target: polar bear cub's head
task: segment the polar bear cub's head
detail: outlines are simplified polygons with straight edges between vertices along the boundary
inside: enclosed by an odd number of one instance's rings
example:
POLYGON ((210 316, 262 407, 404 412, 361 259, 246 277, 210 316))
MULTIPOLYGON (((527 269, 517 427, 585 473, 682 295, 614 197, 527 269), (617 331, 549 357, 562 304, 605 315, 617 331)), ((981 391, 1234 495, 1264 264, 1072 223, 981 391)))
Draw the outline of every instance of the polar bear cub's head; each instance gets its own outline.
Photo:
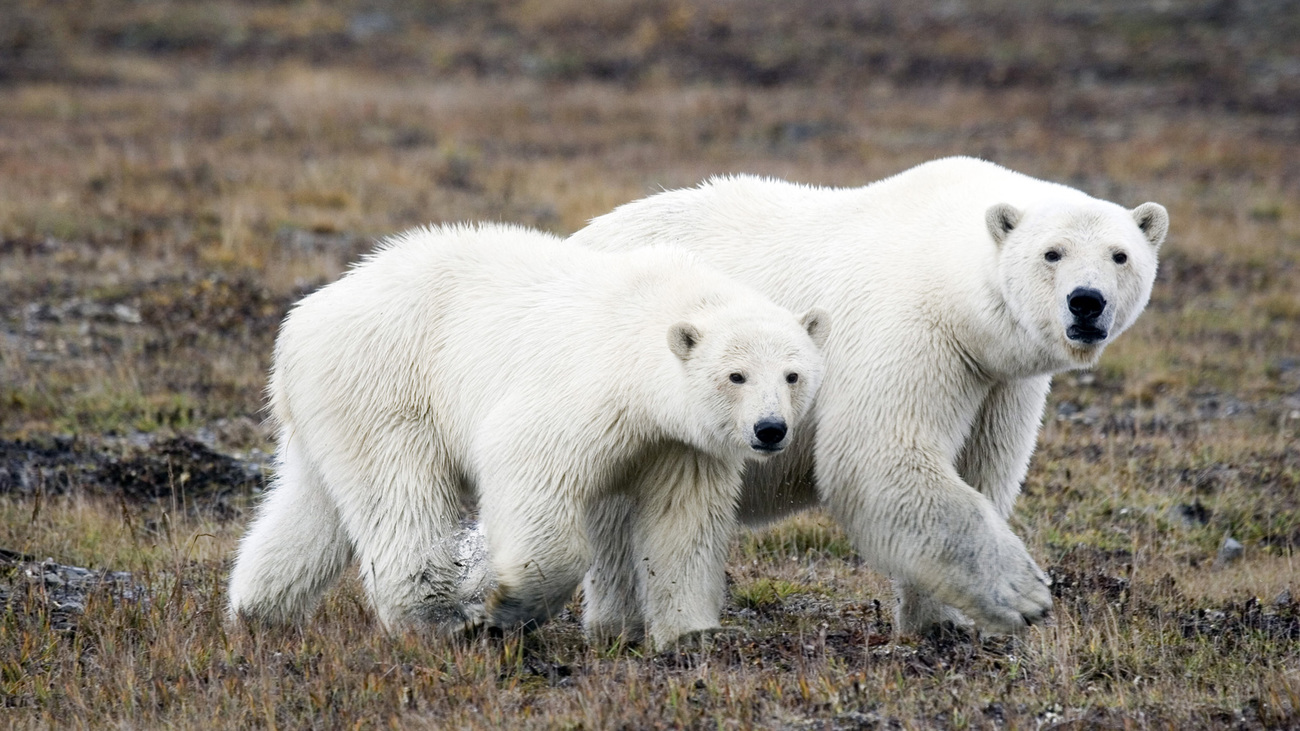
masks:
POLYGON ((1167 234, 1169 221, 1165 207, 1149 201, 1131 210, 1103 201, 1090 199, 1084 202, 1052 203, 1020 209, 1004 202, 987 209, 986 221, 991 237, 1000 246, 999 275, 1005 302, 1020 325, 1039 335, 1040 344, 1071 367, 1084 367, 1095 362, 1104 347, 1134 322, 1148 302, 1157 269, 1157 253, 1167 234))
POLYGON ((779 453, 791 443, 820 386, 825 366, 821 351, 829 332, 829 314, 817 307, 796 318, 790 312, 765 301, 744 301, 706 312, 689 321, 678 322, 669 328, 668 345, 684 367, 688 391, 705 433, 697 435, 701 442, 746 458, 761 458, 779 453))

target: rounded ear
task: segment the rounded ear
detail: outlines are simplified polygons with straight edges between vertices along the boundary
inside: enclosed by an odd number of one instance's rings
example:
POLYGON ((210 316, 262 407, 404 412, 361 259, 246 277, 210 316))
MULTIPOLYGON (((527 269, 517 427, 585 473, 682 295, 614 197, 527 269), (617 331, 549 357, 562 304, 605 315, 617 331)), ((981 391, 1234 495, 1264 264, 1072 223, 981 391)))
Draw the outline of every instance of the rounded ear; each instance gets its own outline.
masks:
POLYGON ((1021 211, 1007 203, 1000 203, 992 206, 986 211, 986 224, 990 234, 997 245, 1001 245, 1008 235, 1018 224, 1022 215, 1021 211))
POLYGON ((1144 234, 1155 249, 1159 249, 1167 236, 1169 224, 1168 213, 1162 205, 1152 202, 1142 204, 1131 211, 1133 217, 1139 228, 1144 234))
POLYGON ((813 307, 799 317, 799 321, 818 348, 824 348, 830 333, 830 317, 827 311, 819 307, 813 307))
POLYGON ((668 333, 668 343, 671 351, 682 360, 687 360, 692 350, 700 340, 700 331, 690 323, 683 321, 670 326, 668 333))

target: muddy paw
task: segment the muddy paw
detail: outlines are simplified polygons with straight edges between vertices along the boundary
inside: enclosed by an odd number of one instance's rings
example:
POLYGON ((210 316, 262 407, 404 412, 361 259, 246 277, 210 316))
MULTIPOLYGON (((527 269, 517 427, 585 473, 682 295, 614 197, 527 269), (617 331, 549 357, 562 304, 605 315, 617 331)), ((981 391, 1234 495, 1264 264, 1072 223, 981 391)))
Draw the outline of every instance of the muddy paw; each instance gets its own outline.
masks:
POLYGON ((1026 553, 1019 561, 1011 564, 988 582, 985 595, 975 597, 974 606, 963 607, 983 632, 994 633, 1013 633, 1021 631, 1030 625, 1042 623, 1050 617, 1052 602, 1049 588, 1050 580, 1026 553))
POLYGON ((487 628, 487 613, 483 604, 475 603, 461 606, 461 610, 458 616, 439 622, 438 631, 441 636, 453 639, 474 639, 483 633, 487 628))
POLYGON ((972 620, 982 633, 1009 634, 1024 630, 1027 626, 1043 622, 1050 616, 1052 600, 1049 588, 1051 581, 1034 561, 1020 540, 1009 531, 1003 530, 969 536, 970 549, 963 552, 959 560, 937 568, 934 575, 944 577, 927 587, 935 599, 959 610, 972 620))

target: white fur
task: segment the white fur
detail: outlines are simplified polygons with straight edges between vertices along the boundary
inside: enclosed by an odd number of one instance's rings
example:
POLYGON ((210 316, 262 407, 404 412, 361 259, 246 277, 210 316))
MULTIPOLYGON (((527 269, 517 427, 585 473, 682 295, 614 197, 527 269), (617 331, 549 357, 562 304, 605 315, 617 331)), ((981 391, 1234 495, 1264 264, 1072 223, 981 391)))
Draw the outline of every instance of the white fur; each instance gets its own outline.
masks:
POLYGON ((1047 579, 1006 523, 1033 450, 1052 373, 1092 365, 1106 344, 1131 324, 1147 304, 1168 222, 1164 209, 1152 202, 1130 211, 1064 186, 1043 182, 973 158, 949 158, 928 163, 860 189, 824 189, 746 176, 710 180, 697 188, 667 192, 622 206, 574 235, 571 240, 597 248, 626 248, 671 241, 773 298, 777 303, 797 310, 818 303, 828 309, 836 325, 825 350, 828 372, 818 401, 815 446, 808 430, 787 456, 748 468, 740 516, 751 525, 769 521, 821 502, 842 523, 865 558, 895 578, 900 598, 898 630, 909 633, 945 620, 962 620, 958 608, 985 630, 1011 631, 1045 617, 1051 605, 1047 579), (1109 326, 1104 341, 1084 345, 1066 337, 1072 317, 1065 298, 1079 286, 1102 291, 1109 305, 1096 323, 1109 326), (1050 247, 1062 256, 1055 264, 1043 258, 1050 247), (1129 257, 1122 266, 1113 261, 1117 251, 1129 257))
POLYGON ((691 255, 664 247, 622 254, 594 252, 521 227, 419 229, 396 237, 338 281, 305 298, 288 315, 278 338, 269 389, 274 417, 280 425, 278 477, 239 549, 230 584, 231 614, 286 622, 303 618, 352 557, 358 560, 366 589, 385 627, 429 622, 448 630, 485 621, 488 626, 533 625, 561 609, 590 566, 592 597, 584 619, 592 634, 639 634, 647 622, 654 642, 717 626, 724 592, 724 564, 745 460, 760 459, 754 425, 765 418, 784 419, 794 435, 821 381, 826 313, 813 309, 800 321, 756 292, 698 264, 691 255), (484 608, 465 605, 455 558, 462 501, 478 498, 495 587, 484 608), (622 568, 617 582, 603 579, 608 565, 622 568), (745 384, 731 383, 731 373, 744 373, 745 384))

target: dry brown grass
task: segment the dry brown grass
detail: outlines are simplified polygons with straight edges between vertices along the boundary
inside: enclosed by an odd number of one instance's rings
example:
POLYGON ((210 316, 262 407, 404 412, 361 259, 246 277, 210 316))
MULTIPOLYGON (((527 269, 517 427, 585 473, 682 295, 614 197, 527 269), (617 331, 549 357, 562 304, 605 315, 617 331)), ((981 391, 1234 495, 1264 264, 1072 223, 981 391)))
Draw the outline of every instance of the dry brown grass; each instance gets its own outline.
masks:
POLYGON ((460 647, 416 635, 386 636, 375 626, 354 582, 333 591, 313 624, 299 631, 254 635, 221 625, 225 563, 253 496, 190 490, 178 474, 149 501, 106 489, 81 473, 18 490, 0 496, 0 547, 68 564, 131 571, 147 602, 98 588, 80 616, 55 606, 58 594, 11 561, 0 578, 0 721, 10 726, 522 727, 1293 728, 1300 726, 1300 603, 1276 599, 1300 588, 1300 132, 1295 111, 1294 14, 1263 3, 1254 20, 1229 6, 1103 7, 981 2, 962 8, 774 4, 761 12, 725 3, 461 3, 406 7, 368 18, 350 4, 139 3, 90 0, 0 9, 0 150, 0 471, 65 433, 109 454, 136 435, 200 434, 228 452, 269 448, 258 422, 265 369, 278 320, 295 297, 336 275, 379 235, 430 221, 498 219, 566 232, 627 199, 740 170, 830 185, 858 185, 943 154, 975 154, 1130 205, 1158 199, 1174 221, 1150 309, 1092 373, 1059 377, 1015 525, 1057 580, 1057 621, 1017 639, 891 640, 888 582, 856 561, 841 532, 815 513, 744 539, 733 554, 727 623, 747 631, 706 653, 644 657, 633 648, 587 648, 571 612, 532 636, 460 647), (1213 558, 1226 532, 1246 546, 1242 561, 1216 568, 1213 558))

